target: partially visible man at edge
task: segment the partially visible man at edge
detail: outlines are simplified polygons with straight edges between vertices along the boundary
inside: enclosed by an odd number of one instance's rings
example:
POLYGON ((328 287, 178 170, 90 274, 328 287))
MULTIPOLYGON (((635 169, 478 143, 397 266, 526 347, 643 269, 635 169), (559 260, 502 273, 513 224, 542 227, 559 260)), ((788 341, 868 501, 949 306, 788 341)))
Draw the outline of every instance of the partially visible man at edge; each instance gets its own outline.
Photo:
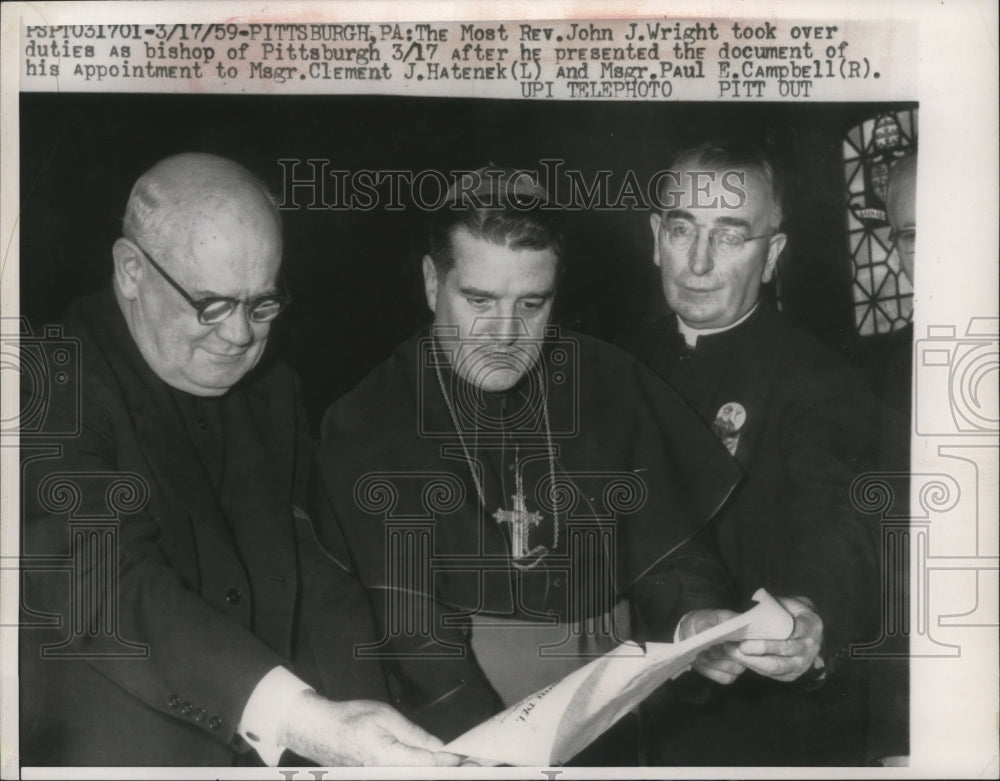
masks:
POLYGON ((696 681, 685 697, 667 691, 649 706, 650 763, 677 765, 862 765, 866 735, 866 669, 850 659, 850 644, 871 638, 878 605, 877 566, 870 527, 851 505, 850 485, 866 468, 871 454, 874 404, 863 377, 837 354, 790 324, 761 293, 773 277, 787 238, 782 231, 782 184, 776 169, 757 147, 739 142, 710 143, 679 153, 670 167, 675 179, 665 181, 661 196, 663 209, 652 214, 653 257, 671 314, 654 324, 639 340, 636 352, 691 403, 747 474, 712 526, 720 556, 735 578, 742 603, 761 585, 780 598, 797 619, 793 640, 785 643, 749 642, 728 649, 729 662, 748 671, 724 691, 696 681))
MULTIPOLYGON (((909 517, 910 450, 913 379, 913 319, 906 325, 888 334, 862 339, 861 359, 880 401, 878 468, 891 481, 893 492, 892 514, 909 517)), ((872 662, 869 763, 888 766, 905 764, 909 751, 909 693, 908 637, 901 631, 887 636, 879 648, 881 654, 894 654, 897 658, 876 658, 872 662)), ((902 272, 913 285, 916 236, 916 196, 917 162, 916 153, 911 153, 894 162, 889 174, 886 196, 887 214, 902 272)), ((905 572, 884 572, 886 594, 895 596, 886 606, 886 611, 909 610, 909 575, 905 572)))
MULTIPOLYGON (((555 681, 627 637, 663 641, 686 637, 729 616, 725 572, 700 543, 698 531, 727 498, 740 473, 694 414, 659 379, 631 357, 595 339, 551 330, 549 323, 562 262, 563 216, 531 174, 503 169, 481 169, 459 179, 431 221, 428 252, 423 261, 424 293, 435 322, 402 344, 356 388, 329 408, 323 423, 320 470, 334 516, 324 527, 338 540, 342 531, 372 603, 395 704, 423 727, 448 740, 532 692, 555 681), (401 614, 407 608, 420 610, 427 624, 401 614), (410 537, 397 537, 407 518, 415 524, 410 537)), ((636 764, 640 759, 625 726, 577 758, 583 764, 636 764)), ((695 667, 723 683, 734 677, 707 653, 695 667)))
POLYGON ((22 439, 24 478, 22 535, 25 566, 23 605, 62 617, 58 628, 43 628, 28 613, 20 631, 21 761, 23 765, 219 765, 252 763, 251 747, 269 764, 277 764, 284 748, 321 765, 393 764, 404 765, 456 764, 458 758, 436 752, 441 743, 374 698, 386 697, 380 669, 352 660, 352 647, 371 638, 371 616, 356 582, 327 556, 315 541, 306 500, 313 451, 295 375, 283 364, 259 365, 272 322, 288 300, 278 284, 282 245, 278 212, 265 187, 247 169, 227 159, 205 154, 182 154, 160 161, 138 179, 128 199, 122 237, 113 244, 113 288, 75 301, 65 319, 65 338, 79 341, 81 416, 71 398, 52 398, 46 423, 50 431, 80 431, 77 436, 22 439), (117 516, 113 538, 72 533, 80 519, 109 517, 117 516), (74 561, 72 583, 62 571, 32 567, 35 557, 74 561))
MULTIPOLYGON (((905 471, 909 470, 910 459, 909 455, 911 426, 913 320, 904 326, 884 336, 865 337, 872 344, 862 347, 864 361, 873 385, 881 401, 879 461, 881 467, 905 471)), ((890 169, 886 193, 887 216, 890 224, 901 271, 912 286, 914 279, 914 270, 916 235, 916 182, 917 174, 916 155, 911 153, 897 160, 890 169)))

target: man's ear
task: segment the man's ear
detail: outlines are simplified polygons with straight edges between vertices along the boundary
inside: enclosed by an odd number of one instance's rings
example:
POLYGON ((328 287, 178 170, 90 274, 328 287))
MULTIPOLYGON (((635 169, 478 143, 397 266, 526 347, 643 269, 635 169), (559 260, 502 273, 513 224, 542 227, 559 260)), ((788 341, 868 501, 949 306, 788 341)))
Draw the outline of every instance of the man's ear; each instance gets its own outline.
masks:
POLYGON ((659 252, 659 244, 658 237, 662 218, 658 212, 654 211, 650 214, 650 225, 653 236, 653 261, 655 266, 660 267, 661 264, 659 252))
POLYGON ((132 241, 120 237, 113 246, 113 255, 114 277, 118 288, 126 299, 133 300, 138 296, 138 286, 144 270, 141 260, 142 254, 132 241))
POLYGON ((762 283, 768 283, 774 278, 777 262, 786 244, 787 236, 783 233, 777 233, 769 239, 768 254, 766 262, 762 272, 762 283))
POLYGON ((432 313, 436 313, 436 303, 438 288, 438 275, 436 266, 430 255, 424 255, 422 264, 425 292, 427 304, 432 313))

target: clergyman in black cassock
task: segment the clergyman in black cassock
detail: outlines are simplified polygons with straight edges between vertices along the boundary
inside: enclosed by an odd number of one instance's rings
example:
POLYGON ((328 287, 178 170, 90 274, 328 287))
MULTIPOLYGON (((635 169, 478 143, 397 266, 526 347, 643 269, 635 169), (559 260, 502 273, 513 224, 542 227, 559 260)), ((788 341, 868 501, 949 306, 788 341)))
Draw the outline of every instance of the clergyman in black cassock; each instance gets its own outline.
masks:
POLYGON ((295 374, 280 364, 259 363, 273 322, 288 301, 278 284, 281 261, 280 217, 275 201, 256 177, 232 160, 187 152, 162 160, 138 178, 126 205, 122 236, 113 244, 113 288, 73 303, 63 330, 44 334, 61 376, 51 396, 33 373, 23 373, 23 410, 43 406, 43 415, 22 432, 22 623, 20 627, 20 758, 23 764, 173 766, 278 763, 285 749, 321 764, 457 764, 457 757, 434 752, 441 744, 384 704, 385 684, 379 664, 353 662, 352 646, 371 639, 372 623, 364 593, 356 580, 331 561, 315 540, 308 501, 314 452, 295 374))
POLYGON ((709 143, 679 154, 670 167, 681 186, 651 219, 655 265, 659 267, 666 302, 674 314, 655 325, 637 352, 698 411, 747 474, 713 525, 718 551, 735 579, 742 604, 762 585, 796 616, 792 639, 786 643, 743 642, 730 656, 746 668, 734 684, 721 689, 691 678, 692 690, 680 697, 677 687, 649 703, 649 759, 656 765, 839 765, 863 763, 866 734, 867 691, 865 662, 852 659, 851 645, 874 639, 879 593, 872 522, 852 506, 851 486, 870 466, 875 406, 863 376, 833 351, 791 325, 761 296, 761 285, 772 280, 787 237, 781 231, 781 178, 759 149, 739 142, 709 143))
MULTIPOLYGON (((500 700, 466 649, 473 622, 489 617, 551 627, 570 641, 557 653, 579 655, 578 640, 603 653, 609 641, 626 639, 628 623, 593 627, 570 638, 566 625, 608 616, 621 596, 632 594, 647 612, 637 618, 652 639, 668 640, 683 612, 728 602, 718 564, 689 541, 724 502, 739 474, 709 431, 655 375, 617 349, 584 336, 567 334, 558 346, 547 345, 539 364, 520 384, 502 393, 477 392, 445 366, 435 366, 434 340, 423 332, 406 341, 355 389, 331 407, 324 419, 320 460, 324 485, 363 585, 369 590, 386 657, 428 648, 425 660, 388 662, 396 705, 410 718, 443 738, 459 734, 500 709, 500 700), (511 561, 512 527, 493 516, 512 507, 520 479, 528 508, 540 518, 527 531, 527 550, 546 549, 516 566, 511 561), (480 415, 480 428, 461 417, 469 461, 455 432, 445 395, 461 398, 480 415), (553 380, 553 356, 574 343, 577 367, 567 367, 562 381, 553 380), (401 626, 414 616, 392 613, 409 605, 416 611, 433 610, 429 631, 401 626), (548 404, 556 495, 548 495, 552 484, 541 404, 548 404), (425 603, 397 591, 425 589, 434 599, 425 603), (480 503, 470 459, 483 489, 480 503)), ((565 673, 579 665, 579 658, 540 657, 537 665, 565 673)), ((521 668, 519 675, 538 684, 551 683, 554 675, 521 668)), ((513 689, 523 696, 535 689, 514 684, 513 689)), ((533 644, 535 636, 524 630, 524 643, 533 644)))
POLYGON ((771 594, 802 594, 811 597, 824 621, 823 681, 780 683, 746 672, 731 687, 710 687, 701 682, 695 705, 674 701, 661 704, 651 762, 674 765, 837 765, 862 763, 866 746, 866 661, 851 659, 850 645, 874 639, 879 590, 871 530, 851 505, 850 484, 865 471, 873 425, 872 404, 863 376, 829 350, 787 323, 763 301, 747 320, 731 330, 698 338, 695 348, 687 348, 673 318, 659 323, 659 335, 647 353, 651 365, 697 408, 705 423, 715 423, 726 405, 736 403, 746 413, 737 432, 718 432, 734 446, 734 456, 747 475, 713 526, 720 555, 735 577, 740 600, 745 604, 754 588, 764 586, 771 594))
MULTIPOLYGON (((549 227, 550 213, 500 208, 495 210, 472 208, 445 215, 431 231, 431 252, 424 260, 425 289, 435 324, 410 338, 351 392, 329 408, 323 424, 319 471, 332 514, 325 525, 334 543, 343 536, 350 551, 333 552, 340 559, 350 559, 371 600, 380 641, 356 652, 385 660, 394 704, 407 716, 439 737, 449 740, 627 638, 670 640, 678 620, 688 611, 718 607, 726 602, 726 573, 700 542, 699 530, 727 499, 740 473, 697 416, 648 369, 614 347, 548 326, 558 260, 558 239, 549 227)), ((637 762, 607 753, 594 762, 637 762)))

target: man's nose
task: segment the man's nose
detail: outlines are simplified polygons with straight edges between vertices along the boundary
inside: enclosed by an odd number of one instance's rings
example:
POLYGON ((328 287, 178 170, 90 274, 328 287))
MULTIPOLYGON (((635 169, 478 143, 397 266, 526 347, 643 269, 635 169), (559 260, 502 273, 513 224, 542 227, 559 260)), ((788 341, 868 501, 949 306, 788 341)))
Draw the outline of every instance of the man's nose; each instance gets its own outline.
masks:
POLYGON ((524 324, 521 318, 515 317, 512 313, 496 318, 494 325, 493 337, 500 344, 509 346, 516 342, 524 330, 524 324))
POLYGON ((220 323, 217 333, 223 340, 235 346, 242 347, 249 346, 253 341, 254 333, 244 304, 240 303, 230 315, 220 323))
POLYGON ((690 271, 697 276, 701 276, 710 272, 714 266, 710 244, 709 232, 706 230, 702 230, 693 243, 689 251, 689 256, 688 263, 690 271))

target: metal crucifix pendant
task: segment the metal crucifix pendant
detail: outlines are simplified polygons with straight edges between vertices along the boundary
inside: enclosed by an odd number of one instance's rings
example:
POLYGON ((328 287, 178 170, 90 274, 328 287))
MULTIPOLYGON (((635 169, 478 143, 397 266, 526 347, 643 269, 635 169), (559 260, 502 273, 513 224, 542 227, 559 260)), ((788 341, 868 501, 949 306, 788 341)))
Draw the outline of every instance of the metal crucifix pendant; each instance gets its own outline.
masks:
POLYGON ((517 560, 522 560, 529 557, 532 553, 528 547, 528 532, 531 527, 539 525, 542 517, 540 513, 527 511, 523 490, 512 496, 514 510, 509 510, 498 509, 492 517, 499 523, 510 523, 512 532, 512 559, 517 560))

